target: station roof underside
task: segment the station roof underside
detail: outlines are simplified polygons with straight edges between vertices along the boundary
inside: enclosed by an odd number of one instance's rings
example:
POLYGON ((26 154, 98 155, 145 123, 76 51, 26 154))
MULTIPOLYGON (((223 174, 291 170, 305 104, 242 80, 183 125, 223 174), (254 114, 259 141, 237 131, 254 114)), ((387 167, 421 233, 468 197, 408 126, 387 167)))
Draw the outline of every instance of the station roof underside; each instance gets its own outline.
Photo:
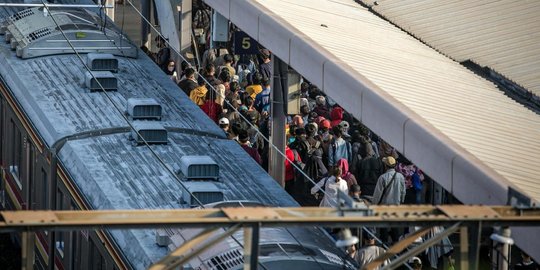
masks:
POLYGON ((212 7, 329 95, 344 108, 426 172, 461 201, 470 204, 503 204, 507 202, 508 187, 512 187, 522 192, 535 201, 540 201, 540 178, 536 169, 540 155, 540 116, 504 95, 494 84, 476 75, 455 61, 443 55, 379 17, 352 0, 204 0, 212 7))
POLYGON ((426 43, 442 53, 460 62, 469 60, 479 65, 488 67, 540 97, 540 31, 540 21, 537 16, 540 12, 540 1, 478 1, 456 0, 445 1, 429 0, 402 0, 398 1, 390 0, 361 0, 367 5, 387 19, 426 43))

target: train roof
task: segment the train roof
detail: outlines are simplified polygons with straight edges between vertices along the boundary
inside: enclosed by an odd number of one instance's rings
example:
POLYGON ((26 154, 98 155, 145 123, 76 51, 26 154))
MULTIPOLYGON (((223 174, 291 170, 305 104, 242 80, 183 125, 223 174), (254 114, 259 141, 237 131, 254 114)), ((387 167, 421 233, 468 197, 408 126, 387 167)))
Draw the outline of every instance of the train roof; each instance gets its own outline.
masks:
MULTIPOLYGON (((59 160, 72 178, 88 203, 95 209, 136 209, 179 208, 182 195, 182 187, 152 155, 147 147, 135 145, 130 139, 128 125, 122 116, 110 103, 103 92, 91 92, 85 85, 85 68, 75 54, 56 55, 25 59, 18 58, 8 44, 0 43, 0 74, 46 144, 58 147, 59 160), (88 135, 89 131, 117 129, 112 134, 88 135), (86 133, 88 136, 66 140, 69 136, 86 133)), ((151 146, 172 169, 178 170, 180 158, 185 155, 208 155, 220 165, 219 180, 214 184, 224 192, 224 199, 239 200, 253 200, 268 205, 293 206, 297 204, 265 171, 252 160, 236 142, 227 140, 222 131, 141 51, 136 59, 117 57, 120 69, 114 75, 118 81, 118 91, 108 92, 118 107, 126 108, 128 98, 152 98, 159 102, 163 109, 162 125, 169 129, 167 145, 155 145, 151 146)), ((124 254, 135 268, 145 268, 168 253, 168 249, 156 246, 154 230, 112 230, 111 234, 124 254)), ((0 8, 0 16, 8 16, 18 9, 0 8)))

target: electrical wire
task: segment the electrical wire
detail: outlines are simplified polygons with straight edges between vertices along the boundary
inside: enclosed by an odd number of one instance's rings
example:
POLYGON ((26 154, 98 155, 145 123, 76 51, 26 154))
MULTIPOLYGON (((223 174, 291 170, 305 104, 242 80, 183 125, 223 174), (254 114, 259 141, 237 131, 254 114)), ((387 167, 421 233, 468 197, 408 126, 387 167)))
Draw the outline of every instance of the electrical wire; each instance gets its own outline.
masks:
MULTIPOLYGON (((101 83, 95 76, 79 53, 56 20, 53 15, 51 18, 58 28, 64 38, 65 38, 69 45, 81 62, 86 70, 87 70, 98 85, 109 101, 115 108, 128 124, 131 130, 135 131, 136 135, 140 137, 145 146, 149 149, 152 154, 177 181, 181 184, 183 188, 187 190, 187 188, 175 173, 151 147, 147 141, 144 138, 135 128, 124 113, 112 99, 101 83)), ((46 9, 50 13, 48 5, 42 0, 41 1, 46 9)), ((198 198, 194 196, 195 201, 202 206, 202 202, 198 198)))
MULTIPOLYGON (((256 132, 265 140, 281 155, 286 159, 310 181, 317 187, 317 183, 310 178, 306 173, 291 160, 274 145, 270 141, 267 137, 266 137, 246 118, 241 114, 239 112, 230 102, 226 100, 225 96, 215 89, 213 85, 196 70, 195 72, 209 85, 213 92, 222 97, 225 102, 232 108, 236 111, 241 118, 253 128, 255 128, 256 132)), ((126 0, 133 8, 145 21, 166 43, 177 55, 185 61, 189 63, 190 62, 174 48, 170 44, 168 40, 164 37, 162 33, 157 30, 143 15, 133 4, 130 0, 126 0)), ((288 228, 284 228, 298 243, 304 250, 308 250, 294 235, 288 228)), ((324 269, 320 262, 312 255, 310 255, 320 268, 324 269)), ((320 187, 319 190, 323 192, 326 196, 327 195, 326 191, 320 187)))
MULTIPOLYGON (((300 246, 305 250, 307 250, 307 248, 303 245, 301 241, 299 241, 289 229, 285 227, 285 229, 300 246)), ((122 9, 122 13, 123 17, 122 16, 121 33, 119 34, 123 35, 124 16, 125 12, 125 8, 123 5, 122 9)), ((318 264, 318 265, 321 269, 325 269, 324 268, 321 264, 317 259, 317 258, 312 255, 309 256, 318 264)), ((127 58, 129 63, 140 71, 142 76, 143 75, 142 71, 139 69, 137 67, 129 58, 127 58)), ((243 245, 232 235, 231 237, 237 244, 243 248, 243 245)), ((121 53, 125 56, 125 55, 121 49, 116 45, 114 41, 113 40, 113 44, 118 48, 121 53)), ((159 35, 163 37, 163 35, 156 30, 158 29, 154 29, 157 33, 159 35)), ((204 208, 204 205, 199 205, 203 208, 204 208)), ((215 91, 213 92, 215 92, 219 94, 219 92, 215 91)), ((264 268, 265 268, 262 264, 260 265, 264 268)), ((181 56, 185 61, 186 59, 181 56)), ((105 32, 104 30, 104 34, 107 36, 105 32)), ((164 38, 164 40, 168 41, 164 38)), ((122 42, 122 38, 120 42, 122 42)), ((149 23, 148 21, 145 22, 149 23)))
MULTIPOLYGON (((89 72, 109 101, 118 111, 126 121, 130 127, 142 140, 145 146, 149 149, 152 154, 163 166, 191 196, 196 202, 200 207, 205 208, 204 204, 191 192, 189 190, 174 172, 163 160, 150 146, 144 138, 134 127, 127 117, 123 114, 121 109, 118 106, 113 100, 93 73, 82 58, 58 23, 52 15, 51 18, 56 25, 63 36, 66 40, 71 48, 84 66, 87 71, 89 72)), ((241 247, 243 248, 243 246, 239 240, 232 235, 230 237, 241 247)), ((41 0, 44 6, 50 14, 49 8, 43 0, 41 0)), ((268 269, 260 262, 258 262, 263 269, 268 269)))
MULTIPOLYGON (((243 120, 252 128, 256 130, 257 134, 261 135, 264 140, 279 154, 283 157, 298 171, 309 181, 316 186, 318 182, 316 182, 303 171, 299 166, 295 164, 293 160, 289 159, 279 148, 272 143, 268 137, 264 136, 264 134, 243 115, 226 99, 224 95, 217 91, 213 85, 196 70, 195 69, 195 73, 199 75, 202 79, 210 88, 213 91, 223 98, 226 103, 231 108, 238 113, 239 117, 243 120)), ((171 46, 169 42, 162 33, 157 30, 143 15, 134 5, 131 0, 127 0, 127 1, 139 15, 164 41, 169 47, 173 51, 183 60, 189 63, 187 60, 178 50, 171 46)), ((323 193, 324 195, 328 195, 322 187, 319 187, 319 191, 323 193)))

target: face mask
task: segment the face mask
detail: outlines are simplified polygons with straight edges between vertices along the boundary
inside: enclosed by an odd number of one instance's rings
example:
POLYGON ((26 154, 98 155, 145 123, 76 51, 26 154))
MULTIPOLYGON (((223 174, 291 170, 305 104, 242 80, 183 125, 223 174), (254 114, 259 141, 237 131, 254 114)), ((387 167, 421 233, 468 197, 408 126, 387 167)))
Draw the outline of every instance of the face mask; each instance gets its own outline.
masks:
POLYGON ((170 72, 174 71, 174 67, 170 67, 169 65, 168 69, 170 72))

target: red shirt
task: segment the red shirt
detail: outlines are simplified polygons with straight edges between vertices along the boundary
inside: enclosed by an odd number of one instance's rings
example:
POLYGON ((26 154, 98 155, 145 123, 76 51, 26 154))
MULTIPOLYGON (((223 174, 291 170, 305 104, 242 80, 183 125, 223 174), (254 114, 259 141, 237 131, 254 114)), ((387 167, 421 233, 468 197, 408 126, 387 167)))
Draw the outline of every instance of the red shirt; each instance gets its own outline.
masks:
MULTIPOLYGON (((295 159, 294 151, 292 150, 287 146, 286 146, 285 150, 285 154, 287 158, 286 160, 285 158, 285 181, 289 181, 294 180, 295 174, 294 167, 290 161, 288 160, 294 161, 295 159)), ((299 155, 297 155, 297 161, 300 161, 301 163, 301 159, 299 155)))
POLYGON ((221 105, 213 101, 207 101, 201 106, 200 106, 203 111, 215 122, 218 123, 219 117, 222 113, 222 109, 221 105))

